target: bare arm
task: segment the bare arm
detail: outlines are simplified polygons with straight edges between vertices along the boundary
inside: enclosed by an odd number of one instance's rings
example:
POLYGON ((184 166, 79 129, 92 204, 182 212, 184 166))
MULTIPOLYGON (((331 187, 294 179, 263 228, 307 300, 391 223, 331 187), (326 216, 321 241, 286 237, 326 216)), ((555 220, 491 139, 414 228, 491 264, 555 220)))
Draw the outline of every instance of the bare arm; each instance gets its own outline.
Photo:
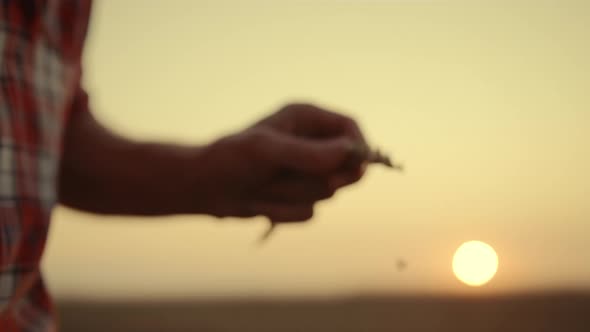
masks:
POLYGON ((77 112, 69 120, 65 136, 65 143, 59 182, 59 198, 61 203, 74 208, 97 213, 114 214, 155 215, 181 213, 206 213, 200 210, 196 179, 194 175, 199 173, 199 161, 203 148, 152 143, 135 142, 115 135, 97 122, 90 112, 77 112))
POLYGON ((114 135, 96 121, 90 112, 76 112, 69 121, 65 136, 65 143, 59 179, 59 198, 61 203, 74 208, 104 214, 158 215, 188 213, 207 214, 219 217, 248 217, 263 215, 276 222, 304 221, 312 217, 315 202, 332 196, 336 190, 359 180, 362 176, 365 157, 356 155, 357 147, 365 144, 360 131, 353 120, 342 115, 323 110, 311 105, 295 104, 286 107, 246 129, 203 146, 184 146, 136 142, 114 135))

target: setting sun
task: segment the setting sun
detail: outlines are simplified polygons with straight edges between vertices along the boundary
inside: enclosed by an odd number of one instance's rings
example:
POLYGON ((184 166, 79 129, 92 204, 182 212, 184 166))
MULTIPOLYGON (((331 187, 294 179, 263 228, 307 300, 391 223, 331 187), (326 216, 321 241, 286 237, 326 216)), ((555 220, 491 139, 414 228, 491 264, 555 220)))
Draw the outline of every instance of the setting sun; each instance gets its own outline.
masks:
POLYGON ((454 274, 459 280, 467 285, 475 287, 484 285, 492 279, 496 273, 498 266, 498 258, 496 253, 490 245, 479 241, 472 241, 462 244, 457 250, 453 258, 452 266, 454 274))

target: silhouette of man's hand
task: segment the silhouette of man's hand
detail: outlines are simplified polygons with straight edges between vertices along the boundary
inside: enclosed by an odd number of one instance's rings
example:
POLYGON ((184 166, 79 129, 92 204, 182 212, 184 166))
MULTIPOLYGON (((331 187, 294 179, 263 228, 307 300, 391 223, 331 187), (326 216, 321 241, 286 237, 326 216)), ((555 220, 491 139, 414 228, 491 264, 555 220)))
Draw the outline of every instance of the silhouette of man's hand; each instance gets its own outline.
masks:
POLYGON ((306 104, 293 104, 286 107, 239 133, 222 138, 204 148, 201 169, 210 176, 196 184, 207 194, 199 204, 207 213, 219 217, 241 217, 266 216, 273 222, 286 222, 305 221, 312 217, 315 203, 330 197, 340 188, 358 181, 363 176, 364 158, 360 151, 364 151, 366 144, 359 127, 351 118, 306 104))

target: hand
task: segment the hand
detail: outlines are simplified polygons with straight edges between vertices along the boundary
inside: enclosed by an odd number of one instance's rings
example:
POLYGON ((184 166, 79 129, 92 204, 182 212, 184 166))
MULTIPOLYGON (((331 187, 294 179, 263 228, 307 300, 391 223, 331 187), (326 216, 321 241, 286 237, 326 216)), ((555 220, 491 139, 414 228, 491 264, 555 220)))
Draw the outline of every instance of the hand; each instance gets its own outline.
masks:
POLYGON ((358 126, 351 118, 306 104, 293 104, 286 107, 239 133, 222 138, 203 149, 199 167, 202 170, 200 180, 194 185, 199 187, 199 191, 206 193, 199 204, 206 213, 219 217, 251 217, 260 215, 268 217, 272 222, 283 222, 304 221, 313 217, 314 205, 317 201, 329 198, 340 188, 358 181, 363 175, 365 157, 361 151, 366 151, 366 143, 358 126))

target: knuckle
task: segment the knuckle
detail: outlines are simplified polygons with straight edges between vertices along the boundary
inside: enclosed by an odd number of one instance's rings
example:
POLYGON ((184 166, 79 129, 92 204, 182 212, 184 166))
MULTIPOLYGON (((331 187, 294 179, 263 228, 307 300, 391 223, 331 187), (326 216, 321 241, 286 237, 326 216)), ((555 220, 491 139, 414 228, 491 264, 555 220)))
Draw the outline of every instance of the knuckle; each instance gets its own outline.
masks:
POLYGON ((320 184, 318 191, 319 195, 319 199, 328 199, 334 196, 335 192, 335 189, 331 187, 329 183, 327 182, 320 184))
POLYGON ((264 215, 268 218, 273 222, 291 223, 304 222, 312 219, 314 213, 314 209, 312 204, 308 206, 303 206, 293 207, 284 211, 280 212, 276 211, 269 211, 264 215))
POLYGON ((346 115, 342 115, 343 120, 342 120, 344 125, 351 128, 357 128, 358 126, 357 122, 356 121, 353 117, 346 115))
POLYGON ((261 212, 261 216, 265 217, 273 223, 282 222, 281 217, 272 213, 266 212, 262 213, 261 212))
POLYGON ((279 109, 277 113, 285 114, 286 113, 292 112, 294 107, 295 107, 295 104, 291 103, 287 104, 286 104, 279 109))
POLYGON ((245 218, 257 217, 261 213, 258 211, 249 204, 242 204, 236 207, 236 211, 235 213, 236 217, 245 218))
POLYGON ((303 210, 301 218, 301 221, 307 221, 313 218, 314 212, 314 207, 312 206, 310 206, 303 210))
POLYGON ((336 193, 334 189, 330 188, 328 188, 326 193, 324 197, 322 198, 324 199, 328 199, 334 197, 335 193, 336 193))
POLYGON ((300 114, 303 112, 317 111, 318 109, 315 105, 308 103, 296 102, 294 103, 290 103, 284 106, 279 112, 287 114, 300 114))
POLYGON ((244 140, 244 144, 249 148, 255 148, 269 141, 270 139, 270 131, 265 128, 251 128, 248 132, 244 140))
POLYGON ((342 124, 345 129, 349 132, 354 132, 352 133, 360 132, 360 130, 359 126, 357 122, 354 118, 351 117, 346 115, 342 115, 342 124))
POLYGON ((271 222, 276 223, 285 223, 292 222, 294 221, 292 217, 292 216, 284 214, 285 213, 279 213, 273 212, 275 213, 268 213, 264 216, 267 217, 271 222))
POLYGON ((278 111, 277 113, 282 116, 287 117, 295 116, 296 115, 298 111, 298 107, 297 104, 287 104, 278 111))

